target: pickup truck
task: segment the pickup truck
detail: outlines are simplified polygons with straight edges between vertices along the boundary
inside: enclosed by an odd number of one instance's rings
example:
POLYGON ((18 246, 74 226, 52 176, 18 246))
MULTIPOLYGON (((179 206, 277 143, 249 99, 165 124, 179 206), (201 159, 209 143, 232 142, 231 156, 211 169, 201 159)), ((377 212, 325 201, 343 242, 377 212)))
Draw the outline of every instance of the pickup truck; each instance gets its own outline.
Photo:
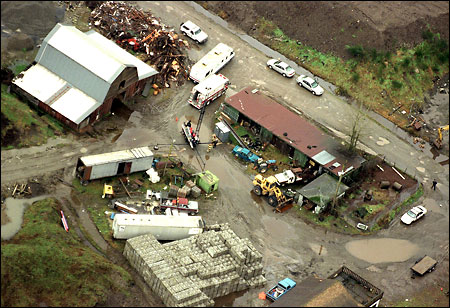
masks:
POLYGON ((266 297, 273 301, 277 300, 279 298, 286 293, 292 289, 296 286, 296 282, 292 280, 289 278, 285 278, 277 283, 277 284, 268 291, 266 293, 266 297))
POLYGON ((302 178, 303 177, 299 176, 299 173, 295 173, 291 170, 285 170, 282 172, 274 175, 277 180, 277 184, 281 186, 283 186, 287 184, 291 184, 302 180, 302 178))
POLYGON ((255 163, 257 163, 260 158, 260 157, 253 153, 249 150, 236 145, 233 149, 232 152, 232 154, 248 162, 255 163))

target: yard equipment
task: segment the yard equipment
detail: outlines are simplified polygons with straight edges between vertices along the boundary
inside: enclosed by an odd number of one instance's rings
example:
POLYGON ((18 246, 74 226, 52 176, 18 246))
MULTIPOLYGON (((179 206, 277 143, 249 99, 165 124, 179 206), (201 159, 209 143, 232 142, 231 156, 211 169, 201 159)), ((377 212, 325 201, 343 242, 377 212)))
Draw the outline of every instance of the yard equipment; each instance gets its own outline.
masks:
POLYGON ((438 138, 434 141, 434 145, 437 149, 441 149, 443 144, 442 143, 443 138, 442 133, 442 131, 446 131, 449 130, 449 125, 446 125, 446 126, 438 128, 438 138))
POLYGON ((258 169, 258 172, 263 173, 264 173, 270 168, 271 168, 275 171, 278 170, 278 166, 276 164, 276 160, 268 160, 264 161, 262 160, 264 159, 260 158, 254 168, 254 169, 258 169))
POLYGON ((273 176, 269 176, 267 179, 260 174, 258 174, 253 181, 254 186, 253 191, 256 195, 260 196, 263 195, 267 195, 268 197, 267 202, 273 207, 277 207, 277 210, 279 210, 285 206, 293 202, 293 198, 290 198, 285 195, 277 185, 277 179, 273 176))
POLYGON ((105 198, 105 196, 110 199, 114 197, 114 191, 112 185, 110 185, 104 184, 103 193, 102 198, 105 198))

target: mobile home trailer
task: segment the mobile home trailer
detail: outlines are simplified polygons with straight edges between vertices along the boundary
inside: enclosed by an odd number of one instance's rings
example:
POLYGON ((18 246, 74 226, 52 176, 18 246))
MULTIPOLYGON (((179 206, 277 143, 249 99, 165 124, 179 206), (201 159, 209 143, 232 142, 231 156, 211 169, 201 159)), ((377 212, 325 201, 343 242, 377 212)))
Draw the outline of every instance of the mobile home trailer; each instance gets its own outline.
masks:
POLYGON ((192 80, 196 83, 200 82, 207 78, 207 77, 216 73, 223 67, 233 58, 235 54, 233 49, 225 44, 220 43, 211 50, 202 58, 198 62, 192 66, 189 77, 192 80))
POLYGON ((129 174, 149 169, 152 165, 153 161, 153 153, 149 147, 141 147, 132 149, 100 154, 85 156, 78 159, 76 170, 77 176, 84 182, 91 180, 124 174, 129 174))
POLYGON ((114 216, 113 227, 113 237, 116 239, 126 239, 150 233, 155 236, 157 240, 178 240, 186 238, 196 234, 202 233, 205 225, 204 222, 200 216, 177 216, 159 215, 137 214, 117 214, 114 216))

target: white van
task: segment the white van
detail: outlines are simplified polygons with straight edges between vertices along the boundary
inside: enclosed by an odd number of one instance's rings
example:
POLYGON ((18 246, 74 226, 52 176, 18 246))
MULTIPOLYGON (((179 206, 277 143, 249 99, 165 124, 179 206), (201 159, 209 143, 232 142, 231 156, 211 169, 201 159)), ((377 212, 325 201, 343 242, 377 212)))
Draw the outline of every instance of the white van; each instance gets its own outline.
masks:
POLYGON ((233 58, 235 54, 233 49, 225 44, 220 43, 211 50, 201 59, 195 64, 191 68, 189 77, 193 82, 198 83, 202 81, 207 78, 207 77, 216 73, 223 67, 233 58))

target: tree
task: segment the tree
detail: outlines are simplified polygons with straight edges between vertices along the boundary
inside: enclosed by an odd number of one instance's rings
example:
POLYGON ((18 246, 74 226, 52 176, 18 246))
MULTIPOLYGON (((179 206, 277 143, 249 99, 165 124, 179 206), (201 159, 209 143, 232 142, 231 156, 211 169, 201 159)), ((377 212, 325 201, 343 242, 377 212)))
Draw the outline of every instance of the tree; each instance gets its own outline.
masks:
POLYGON ((348 150, 352 153, 354 153, 356 149, 356 146, 359 140, 362 129, 362 123, 365 117, 362 108, 362 104, 360 104, 359 110, 355 113, 352 124, 350 135, 350 140, 348 144, 348 150))

